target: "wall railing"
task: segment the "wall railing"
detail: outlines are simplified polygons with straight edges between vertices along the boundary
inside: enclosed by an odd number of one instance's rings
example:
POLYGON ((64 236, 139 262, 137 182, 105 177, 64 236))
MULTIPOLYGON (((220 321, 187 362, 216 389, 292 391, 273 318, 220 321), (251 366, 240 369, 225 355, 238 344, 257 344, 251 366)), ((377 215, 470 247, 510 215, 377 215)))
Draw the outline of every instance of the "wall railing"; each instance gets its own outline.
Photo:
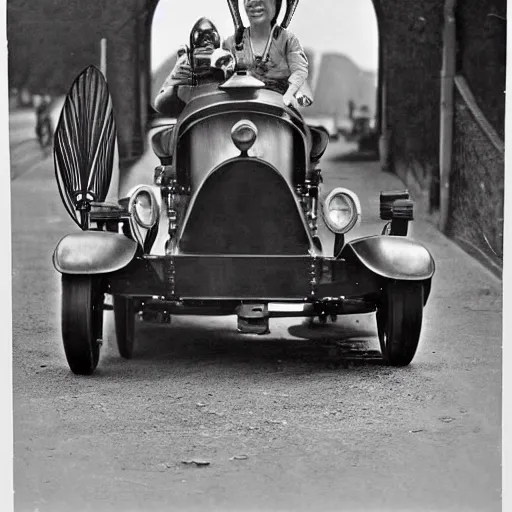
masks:
POLYGON ((505 146, 495 129, 491 125, 482 111, 479 107, 466 79, 461 75, 457 75, 454 79, 455 86, 460 95, 476 121, 483 132, 494 146, 502 155, 504 154, 505 146))

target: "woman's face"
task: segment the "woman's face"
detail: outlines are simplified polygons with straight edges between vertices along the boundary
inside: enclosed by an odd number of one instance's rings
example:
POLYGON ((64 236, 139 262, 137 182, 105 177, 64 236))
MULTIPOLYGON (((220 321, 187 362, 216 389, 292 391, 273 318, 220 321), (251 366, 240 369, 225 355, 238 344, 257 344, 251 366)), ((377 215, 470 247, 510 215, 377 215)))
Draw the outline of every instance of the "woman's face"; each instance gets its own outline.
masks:
POLYGON ((276 4, 275 0, 244 0, 244 7, 250 23, 251 25, 256 24, 266 23, 270 23, 274 17, 276 12, 276 4))

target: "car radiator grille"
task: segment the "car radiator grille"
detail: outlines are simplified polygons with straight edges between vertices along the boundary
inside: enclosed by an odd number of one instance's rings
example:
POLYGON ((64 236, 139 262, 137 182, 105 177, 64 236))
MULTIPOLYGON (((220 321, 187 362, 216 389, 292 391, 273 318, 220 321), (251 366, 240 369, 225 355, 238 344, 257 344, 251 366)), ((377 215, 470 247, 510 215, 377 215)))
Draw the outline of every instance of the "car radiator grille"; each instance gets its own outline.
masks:
POLYGON ((206 179, 190 207, 190 214, 185 224, 179 244, 179 252, 189 254, 287 255, 307 255, 311 244, 298 204, 288 184, 276 169, 261 161, 253 158, 238 158, 224 164, 216 170, 206 179))

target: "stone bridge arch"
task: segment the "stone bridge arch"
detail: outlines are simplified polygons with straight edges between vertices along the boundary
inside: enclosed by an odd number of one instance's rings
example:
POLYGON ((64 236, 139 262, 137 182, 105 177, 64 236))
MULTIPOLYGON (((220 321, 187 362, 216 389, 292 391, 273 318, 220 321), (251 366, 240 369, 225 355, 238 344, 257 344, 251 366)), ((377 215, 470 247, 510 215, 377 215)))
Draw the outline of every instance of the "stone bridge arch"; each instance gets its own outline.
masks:
MULTIPOLYGON (((507 0, 373 0, 379 32, 379 94, 378 109, 381 132, 389 137, 390 169, 404 179, 419 206, 434 214, 441 210, 441 228, 477 255, 494 259, 499 267, 502 261, 504 162, 503 152, 506 58, 506 22, 507 0), (451 57, 451 66, 445 66, 446 76, 442 79, 443 54, 451 57), (440 184, 440 165, 444 170, 440 184)), ((158 0, 39 0, 28 7, 26 0, 8 0, 9 78, 17 77, 10 86, 24 86, 30 76, 34 93, 52 90, 56 94, 65 93, 76 76, 88 65, 99 62, 100 38, 108 39, 107 78, 113 98, 118 128, 118 141, 121 166, 128 166, 142 155, 149 116, 151 42, 151 26, 158 0)))
MULTIPOLYGON (((400 0, 373 0, 379 33, 379 90, 377 102, 378 125, 382 133, 389 136, 392 158, 390 166, 415 168, 414 176, 418 189, 429 188, 429 183, 436 180, 438 175, 439 121, 439 109, 432 106, 439 105, 439 77, 442 61, 443 0, 421 0, 413 2, 404 2, 400 0)), ((109 39, 108 74, 118 112, 122 112, 123 121, 120 125, 120 149, 122 160, 128 165, 142 153, 148 116, 150 84, 151 32, 152 21, 159 0, 131 0, 131 8, 135 14, 131 22, 109 39)))
MULTIPOLYGON (((419 0, 406 2, 402 0, 373 0, 379 33, 378 124, 380 131, 389 141, 390 158, 385 164, 403 179, 415 198, 418 207, 436 218, 440 212, 439 226, 471 253, 499 273, 503 260, 504 162, 503 135, 504 131, 507 0, 419 0)), ((135 11, 145 13, 132 28, 132 37, 139 42, 137 56, 139 68, 134 75, 140 86, 132 88, 132 101, 140 107, 140 116, 125 124, 126 132, 122 140, 124 155, 137 157, 142 148, 148 105, 151 24, 158 0, 132 0, 135 11)), ((120 73, 115 70, 111 81, 121 80, 117 85, 126 92, 120 73)), ((124 55, 125 63, 131 59, 124 55)))
MULTIPOLYGON (((160 0, 134 0, 136 5, 136 11, 141 13, 138 20, 139 27, 137 30, 138 36, 142 38, 141 44, 138 49, 138 61, 140 64, 140 73, 143 77, 142 82, 140 82, 139 99, 140 106, 145 105, 149 105, 151 101, 149 94, 151 90, 150 78, 151 54, 151 35, 153 20, 156 11, 160 0)), ((379 56, 378 69, 379 75, 378 79, 377 110, 378 125, 381 126, 382 112, 384 102, 381 90, 384 74, 383 70, 384 66, 384 58, 383 49, 385 46, 382 27, 383 13, 381 3, 390 0, 370 0, 374 6, 379 35, 379 56)), ((133 133, 133 139, 131 143, 134 159, 140 150, 143 138, 147 117, 143 111, 140 123, 137 123, 138 134, 133 133)))

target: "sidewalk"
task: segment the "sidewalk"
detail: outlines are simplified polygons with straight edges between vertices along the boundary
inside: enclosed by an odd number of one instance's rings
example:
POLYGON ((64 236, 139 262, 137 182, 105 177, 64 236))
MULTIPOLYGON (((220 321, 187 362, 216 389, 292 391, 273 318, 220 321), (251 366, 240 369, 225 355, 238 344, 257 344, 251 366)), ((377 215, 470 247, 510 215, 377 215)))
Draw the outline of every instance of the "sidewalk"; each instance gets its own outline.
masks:
MULTIPOLYGON (((376 234, 380 234, 384 222, 380 220, 380 192, 388 190, 403 190, 408 188, 399 177, 394 174, 381 171, 379 161, 350 161, 344 153, 345 147, 345 142, 333 142, 330 146, 321 164, 325 187, 346 186, 355 192, 360 199, 362 212, 361 225, 350 233, 350 239, 376 234)), ((463 254, 471 268, 478 269, 501 287, 501 278, 481 261, 475 258, 453 241, 440 232, 435 223, 435 218, 422 211, 415 202, 414 214, 416 219, 409 224, 409 236, 425 244, 429 248, 429 244, 445 248, 450 243, 453 247, 455 253, 463 254)))
MULTIPOLYGON (((365 363, 332 368, 326 364, 342 360, 327 353, 318 334, 305 335, 297 320, 275 319, 270 338, 242 339, 229 318, 177 318, 169 328, 140 326, 137 357, 129 362, 121 361, 108 335, 100 372, 93 380, 73 378, 66 365, 60 336, 60 276, 51 265, 53 251, 61 236, 79 231, 65 211, 57 191, 51 158, 12 181, 13 317, 13 381, 15 404, 17 499, 19 507, 32 510, 36 499, 45 499, 49 508, 90 499, 92 508, 127 509, 119 500, 141 500, 141 510, 161 510, 169 502, 185 508, 192 500, 207 509, 214 503, 228 504, 227 508, 243 510, 248 502, 264 508, 258 497, 271 495, 275 505, 294 510, 313 509, 320 492, 334 509, 342 502, 349 509, 361 508, 362 498, 367 509, 422 510, 480 510, 499 510, 501 474, 501 444, 502 314, 500 281, 423 219, 411 223, 411 236, 431 250, 437 266, 430 297, 424 312, 421 344, 411 367, 396 369, 365 363), (187 477, 159 464, 187 459, 197 452, 213 462, 207 472, 185 469, 187 477), (218 404, 224 416, 216 422, 197 409, 198 401, 218 404), (237 453, 249 453, 249 459, 236 467, 227 459, 237 453), (275 417, 277 409, 288 424, 277 427, 263 421, 275 417), (297 492, 282 496, 288 482, 293 482, 297 492), (275 403, 275 391, 290 397, 283 403, 275 403), (154 426, 142 435, 149 418, 154 426), (136 479, 136 488, 125 479, 136 479)), ((384 223, 379 220, 379 191, 404 188, 396 176, 380 172, 377 162, 340 162, 341 143, 333 145, 323 163, 325 186, 346 186, 360 195, 364 219, 354 236, 379 233, 384 223)), ((321 338, 343 341, 344 346, 378 347, 374 315, 340 318, 321 338), (347 331, 357 333, 349 339, 347 331)), ((143 170, 152 177, 152 167, 143 170)))

